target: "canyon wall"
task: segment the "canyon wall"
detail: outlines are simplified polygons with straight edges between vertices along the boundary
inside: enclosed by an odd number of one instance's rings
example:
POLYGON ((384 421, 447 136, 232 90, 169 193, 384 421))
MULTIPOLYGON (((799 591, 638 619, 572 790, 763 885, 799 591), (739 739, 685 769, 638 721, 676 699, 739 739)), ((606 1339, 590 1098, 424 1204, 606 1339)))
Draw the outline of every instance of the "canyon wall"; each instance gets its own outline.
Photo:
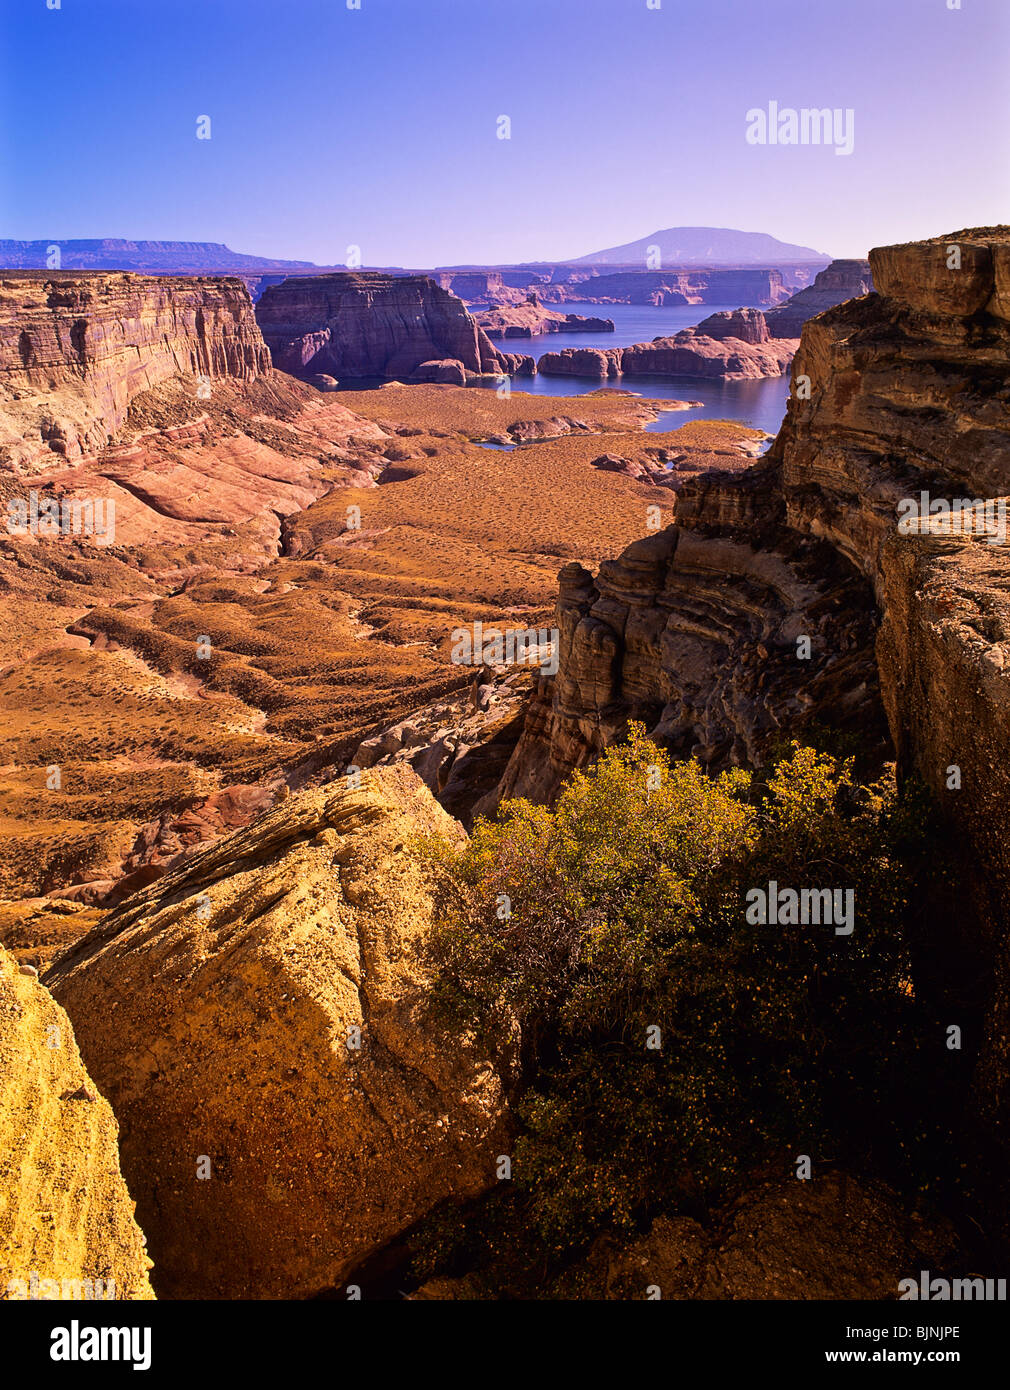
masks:
POLYGON ((846 300, 861 297, 874 291, 873 280, 868 260, 834 260, 828 267, 818 273, 813 284, 800 290, 785 302, 769 310, 766 316, 769 331, 774 337, 799 338, 804 322, 846 300))
POLYGON ((999 1235, 1008 1236, 1010 974, 1006 941, 1010 917, 1010 554, 1003 536, 957 533, 941 512, 899 532, 899 508, 926 491, 932 499, 999 499, 1010 493, 1010 228, 990 228, 871 252, 876 293, 838 305, 804 325, 785 422, 768 456, 741 476, 709 474, 685 483, 677 499, 676 526, 634 544, 594 575, 574 564, 561 571, 559 604, 560 666, 554 680, 541 679, 498 794, 554 795, 564 775, 588 761, 637 717, 678 753, 696 755, 709 766, 763 761, 777 733, 800 733, 806 719, 862 731, 870 747, 882 747, 881 710, 885 711, 902 780, 917 777, 930 792, 956 866, 951 889, 923 894, 919 985, 965 1027, 977 1052, 971 1148, 999 1235), (810 637, 810 656, 800 659, 802 636, 810 637))
POLYGON ((541 299, 551 302, 573 300, 599 303, 618 302, 646 305, 676 305, 714 303, 740 303, 754 305, 776 305, 789 296, 779 269, 628 269, 599 275, 562 268, 561 280, 538 288, 541 299))
POLYGON ((0 464, 27 469, 52 461, 53 454, 71 461, 105 448, 123 422, 133 397, 182 373, 251 381, 270 368, 270 356, 255 321, 248 291, 237 278, 179 278, 108 274, 57 275, 7 272, 0 283, 0 464))
POLYGON ((322 374, 339 379, 378 377, 463 384, 477 375, 533 373, 533 358, 497 352, 460 300, 427 277, 352 272, 290 279, 265 289, 256 306, 256 317, 278 367, 297 376, 310 377, 322 374))

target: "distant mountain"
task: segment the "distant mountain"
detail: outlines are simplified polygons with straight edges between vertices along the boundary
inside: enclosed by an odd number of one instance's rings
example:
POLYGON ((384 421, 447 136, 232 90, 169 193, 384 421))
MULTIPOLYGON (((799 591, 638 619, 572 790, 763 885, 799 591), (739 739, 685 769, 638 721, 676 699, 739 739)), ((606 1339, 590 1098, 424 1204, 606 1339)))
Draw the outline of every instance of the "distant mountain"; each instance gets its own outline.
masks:
POLYGON ((115 238, 91 239, 53 239, 28 241, 0 240, 0 268, 39 269, 53 268, 51 247, 59 247, 61 269, 116 270, 156 273, 190 274, 213 271, 246 271, 272 269, 295 271, 316 269, 313 263, 255 256, 235 252, 222 243, 167 241, 133 241, 115 238))
POLYGON ((658 231, 639 240, 580 257, 566 264, 646 264, 650 249, 658 246, 662 267, 681 264, 773 265, 779 262, 809 261, 830 262, 831 256, 811 248, 783 242, 768 234, 713 227, 680 227, 658 231))

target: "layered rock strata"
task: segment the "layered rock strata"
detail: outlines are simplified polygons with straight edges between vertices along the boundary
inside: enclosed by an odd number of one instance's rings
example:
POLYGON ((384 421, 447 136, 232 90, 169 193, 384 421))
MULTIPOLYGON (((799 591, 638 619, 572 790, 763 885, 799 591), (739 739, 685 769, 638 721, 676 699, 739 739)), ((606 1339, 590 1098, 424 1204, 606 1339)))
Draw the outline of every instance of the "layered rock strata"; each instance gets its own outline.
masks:
POLYGON ((735 380, 781 376, 788 368, 798 342, 770 336, 764 313, 751 307, 732 311, 721 311, 674 335, 622 348, 604 349, 573 348, 541 355, 537 369, 545 375, 614 376, 668 375, 735 380))
POLYGON ((834 260, 828 267, 818 273, 812 285, 802 289, 782 304, 768 310, 766 317, 769 332, 774 338, 798 338, 807 320, 849 299, 861 297, 872 292, 874 287, 869 260, 834 260))
POLYGON ((925 242, 875 249, 869 257, 877 293, 842 303, 805 323, 785 422, 767 458, 739 478, 711 474, 689 482, 679 496, 676 527, 633 545, 594 577, 578 565, 562 570, 559 609, 562 638, 558 675, 541 682, 499 792, 550 796, 569 770, 584 763, 637 716, 670 745, 707 763, 760 760, 769 732, 799 732, 805 716, 874 733, 882 703, 902 776, 924 782, 950 832, 945 841, 957 862, 957 890, 924 900, 919 985, 965 1021, 979 1048, 974 1094, 973 1164, 990 1172, 980 1183, 997 1234, 1010 1237, 1008 1086, 1010 1021, 1010 856, 1006 809, 1010 802, 1010 335, 1010 228, 971 229, 925 242), (797 638, 811 637, 810 660, 797 660, 797 638))
POLYGON ((524 338, 561 333, 614 333, 614 320, 573 314, 563 314, 544 308, 535 292, 518 306, 489 309, 475 315, 478 324, 490 338, 524 338))
POLYGON ((256 316, 278 368, 306 378, 321 373, 340 379, 373 377, 462 384, 479 375, 531 374, 533 358, 497 352, 460 300, 427 277, 351 272, 310 277, 293 277, 266 289, 256 305, 256 316))
POLYGON ((140 393, 181 374, 252 381, 270 368, 270 356, 257 327, 247 289, 237 278, 173 278, 117 274, 44 275, 7 273, 0 282, 0 464, 31 472, 56 458, 72 462, 104 448, 123 424, 131 401, 140 393))

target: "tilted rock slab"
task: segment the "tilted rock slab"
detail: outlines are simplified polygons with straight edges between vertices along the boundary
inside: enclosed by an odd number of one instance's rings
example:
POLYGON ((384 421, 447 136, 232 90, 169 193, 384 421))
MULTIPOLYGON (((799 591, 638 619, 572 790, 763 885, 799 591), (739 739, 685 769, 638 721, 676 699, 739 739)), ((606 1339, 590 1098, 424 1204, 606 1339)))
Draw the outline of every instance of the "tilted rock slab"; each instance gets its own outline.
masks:
POLYGON ((425 979, 413 955, 432 921, 432 894, 426 871, 409 851, 410 837, 429 832, 455 838, 463 833, 411 771, 400 768, 365 772, 359 791, 340 782, 290 798, 128 901, 56 963, 49 978, 71 1015, 93 1075, 109 1097, 121 1123, 123 1162, 158 1266, 159 1292, 172 1297, 304 1297, 340 1285, 357 1264, 450 1194, 473 1195, 490 1184, 501 1142, 502 1099, 493 1070, 461 1040, 438 1035, 422 1018, 425 979))
POLYGON ((151 1300, 144 1236, 134 1220, 134 1206, 120 1170, 115 1116, 85 1069, 69 1019, 29 967, 22 967, 0 946, 0 1299, 101 1297, 151 1300))

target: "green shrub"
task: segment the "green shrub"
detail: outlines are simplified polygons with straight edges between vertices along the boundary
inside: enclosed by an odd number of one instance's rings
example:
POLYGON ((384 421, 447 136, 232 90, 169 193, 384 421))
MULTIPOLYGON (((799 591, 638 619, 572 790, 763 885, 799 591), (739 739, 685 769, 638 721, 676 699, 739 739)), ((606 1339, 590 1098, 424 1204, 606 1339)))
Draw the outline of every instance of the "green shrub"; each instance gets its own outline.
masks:
POLYGON ((428 846, 445 868, 437 927, 430 945, 435 1007, 447 1025, 472 1027, 496 1052, 522 1126, 513 1156, 513 1178, 538 1239, 557 1258, 584 1243, 602 1228, 631 1229, 660 1210, 717 1195, 742 1171, 774 1156, 784 1164, 800 1153, 837 1160, 872 1117, 893 1128, 885 1107, 907 1081, 910 989, 900 926, 908 895, 908 876, 893 852, 895 799, 890 785, 857 786, 850 765, 799 746, 760 783, 741 770, 709 778, 694 761, 675 764, 634 725, 626 745, 608 749, 589 773, 573 775, 552 811, 519 799, 502 805, 498 822, 479 821, 463 850, 428 846), (832 924, 766 925, 747 922, 747 892, 772 880, 789 887, 853 889, 857 909, 852 935, 836 935, 832 924))

